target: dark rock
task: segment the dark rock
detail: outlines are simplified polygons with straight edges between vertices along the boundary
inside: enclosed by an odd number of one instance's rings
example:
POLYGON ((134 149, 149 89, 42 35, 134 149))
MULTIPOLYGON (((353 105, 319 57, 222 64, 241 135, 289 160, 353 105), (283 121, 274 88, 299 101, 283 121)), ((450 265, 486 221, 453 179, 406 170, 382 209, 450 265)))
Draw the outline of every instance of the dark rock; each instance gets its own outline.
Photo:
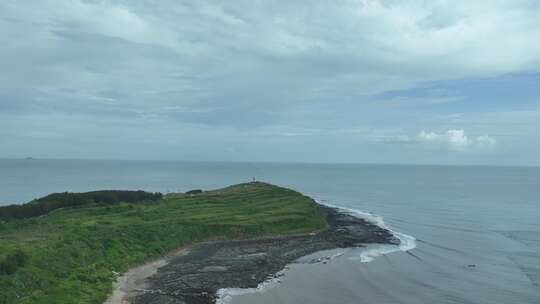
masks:
MULTIPOLYGON (((326 213, 330 228, 321 232, 302 235, 277 237, 259 239, 209 242, 199 245, 186 255, 173 258, 169 264, 159 269, 157 274, 148 279, 149 290, 159 290, 159 292, 144 292, 130 299, 130 303, 137 304, 171 304, 175 303, 190 304, 210 304, 215 303, 217 291, 222 288, 253 288, 269 278, 275 278, 277 273, 292 262, 304 256, 323 250, 360 246, 364 243, 374 243, 399 244, 399 240, 394 237, 391 232, 366 221, 338 211, 337 209, 321 206, 326 213)), ((327 263, 328 259, 323 258, 313 262, 327 263)))

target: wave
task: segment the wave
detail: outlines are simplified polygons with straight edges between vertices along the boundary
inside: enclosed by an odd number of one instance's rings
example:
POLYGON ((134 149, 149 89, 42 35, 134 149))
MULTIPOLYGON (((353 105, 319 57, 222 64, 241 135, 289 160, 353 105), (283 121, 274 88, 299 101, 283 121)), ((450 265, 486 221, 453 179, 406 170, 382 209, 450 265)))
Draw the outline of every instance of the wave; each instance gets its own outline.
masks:
MULTIPOLYGON (((365 220, 391 232, 400 241, 400 245, 382 244, 368 244, 360 249, 360 253, 358 257, 361 263, 365 263, 373 261, 376 257, 398 251, 402 251, 406 252, 416 247, 416 239, 409 235, 394 231, 387 226, 381 216, 375 214, 353 209, 333 205, 324 200, 314 200, 319 204, 338 209, 340 211, 365 220)), ((272 278, 259 284, 256 288, 223 288, 218 290, 216 294, 216 304, 228 304, 234 296, 256 293, 264 291, 276 286, 280 283, 280 277, 283 276, 288 268, 279 272, 272 278)), ((337 253, 329 257, 323 258, 320 260, 332 260, 343 255, 343 253, 337 253)))
POLYGON ((232 297, 240 295, 249 294, 260 292, 262 292, 276 286, 280 283, 280 277, 284 275, 285 271, 289 268, 285 268, 272 277, 272 278, 261 283, 255 288, 223 288, 219 289, 216 293, 217 298, 216 299, 216 304, 227 304, 231 301, 232 297))
POLYGON ((399 239, 400 243, 399 245, 383 244, 369 244, 362 248, 358 257, 361 262, 365 263, 373 261, 376 257, 394 252, 401 251, 406 252, 415 248, 416 248, 416 239, 412 236, 403 233, 397 232, 388 227, 384 221, 383 217, 375 214, 354 209, 333 205, 324 200, 315 200, 319 204, 338 209, 340 211, 365 220, 391 232, 395 237, 399 239))

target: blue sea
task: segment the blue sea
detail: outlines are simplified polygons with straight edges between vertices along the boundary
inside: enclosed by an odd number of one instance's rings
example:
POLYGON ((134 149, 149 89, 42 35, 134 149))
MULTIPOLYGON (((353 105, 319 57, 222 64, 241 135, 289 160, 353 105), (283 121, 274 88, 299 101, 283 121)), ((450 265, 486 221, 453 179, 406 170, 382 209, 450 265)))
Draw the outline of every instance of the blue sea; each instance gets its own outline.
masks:
POLYGON ((540 303, 540 168, 530 167, 441 166, 333 164, 248 163, 134 161, 50 160, 0 160, 0 204, 21 203, 54 192, 106 189, 139 189, 164 192, 184 191, 197 188, 212 189, 255 179, 293 188, 324 203, 342 207, 388 227, 409 241, 408 248, 385 248, 371 246, 361 249, 334 251, 328 254, 334 258, 326 263, 311 264, 299 262, 290 266, 279 280, 256 290, 230 292, 223 301, 233 304, 262 303, 338 303, 342 304, 445 303, 484 303, 489 304, 540 303))

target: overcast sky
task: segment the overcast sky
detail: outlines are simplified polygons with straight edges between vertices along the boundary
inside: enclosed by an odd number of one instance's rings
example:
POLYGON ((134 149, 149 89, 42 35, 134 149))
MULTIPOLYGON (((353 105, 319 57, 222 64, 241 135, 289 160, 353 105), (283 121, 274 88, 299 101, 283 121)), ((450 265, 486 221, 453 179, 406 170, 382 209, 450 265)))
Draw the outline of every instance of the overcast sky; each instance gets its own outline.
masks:
POLYGON ((464 164, 540 165, 540 1, 508 0, 397 1, 387 0, 323 1, 188 1, 166 0, 93 1, 1 0, 0 8, 0 157, 210 160, 464 164))

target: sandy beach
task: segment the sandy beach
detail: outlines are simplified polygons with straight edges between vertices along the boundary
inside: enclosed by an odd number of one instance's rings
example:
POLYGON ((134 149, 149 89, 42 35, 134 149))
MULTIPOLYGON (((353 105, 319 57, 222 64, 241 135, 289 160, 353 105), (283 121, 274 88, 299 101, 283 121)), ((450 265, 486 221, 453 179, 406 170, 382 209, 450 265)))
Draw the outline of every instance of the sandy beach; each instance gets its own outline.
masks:
POLYGON ((165 257, 156 260, 131 269, 127 272, 119 276, 113 287, 113 293, 104 304, 126 304, 130 303, 129 298, 145 292, 148 290, 148 284, 147 279, 156 274, 159 268, 167 265, 172 258, 188 254, 190 251, 190 247, 182 247, 169 254, 165 257))

